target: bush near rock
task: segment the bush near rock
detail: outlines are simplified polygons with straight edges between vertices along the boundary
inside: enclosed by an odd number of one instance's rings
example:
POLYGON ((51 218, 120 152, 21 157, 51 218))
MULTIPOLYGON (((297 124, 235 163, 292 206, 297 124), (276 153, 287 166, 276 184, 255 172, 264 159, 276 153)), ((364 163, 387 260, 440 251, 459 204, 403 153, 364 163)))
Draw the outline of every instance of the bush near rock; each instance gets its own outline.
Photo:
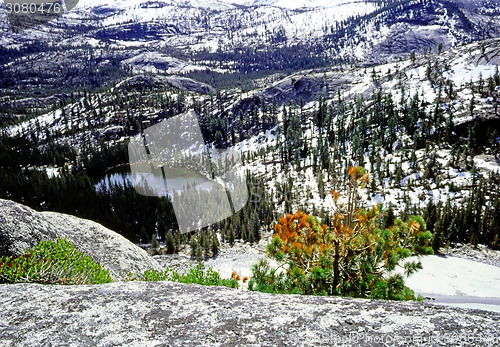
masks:
POLYGON ((108 271, 102 268, 99 264, 94 262, 91 258, 76 250, 71 242, 59 238, 55 241, 42 241, 34 247, 26 251, 23 255, 10 257, 0 257, 0 283, 4 284, 25 283, 54 284, 72 285, 91 284, 100 284, 113 282, 108 271))
POLYGON ((150 269, 159 269, 160 265, 145 251, 115 232, 104 227, 98 223, 72 216, 53 212, 38 212, 26 206, 10 201, 0 199, 0 256, 20 256, 28 249, 32 248, 41 241, 57 240, 57 238, 66 239, 73 243, 77 250, 87 255, 95 262, 109 270, 111 277, 115 280, 125 280, 130 273, 141 273, 150 269))

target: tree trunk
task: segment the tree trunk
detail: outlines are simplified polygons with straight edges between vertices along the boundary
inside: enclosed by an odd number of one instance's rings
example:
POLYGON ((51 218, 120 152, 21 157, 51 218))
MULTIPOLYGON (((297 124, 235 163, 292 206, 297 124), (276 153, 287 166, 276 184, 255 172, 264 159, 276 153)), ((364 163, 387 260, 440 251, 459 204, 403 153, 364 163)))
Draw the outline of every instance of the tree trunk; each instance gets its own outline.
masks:
POLYGON ((333 286, 335 290, 339 284, 340 281, 339 276, 340 271, 339 266, 339 241, 334 241, 334 253, 335 251, 334 258, 333 267, 334 273, 334 275, 333 286))

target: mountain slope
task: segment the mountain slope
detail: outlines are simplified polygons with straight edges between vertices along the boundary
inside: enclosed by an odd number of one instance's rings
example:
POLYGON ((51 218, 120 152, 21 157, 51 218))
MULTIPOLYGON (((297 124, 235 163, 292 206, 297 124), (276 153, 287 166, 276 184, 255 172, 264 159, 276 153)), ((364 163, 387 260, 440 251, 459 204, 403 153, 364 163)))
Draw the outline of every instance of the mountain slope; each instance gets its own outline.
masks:
MULTIPOLYGON (((264 184, 270 208, 281 214, 301 209, 327 218, 332 202, 328 193, 332 189, 345 189, 345 170, 351 165, 363 165, 370 171, 371 182, 363 198, 367 205, 382 203, 400 215, 423 213, 431 231, 437 231, 436 248, 446 239, 461 242, 483 242, 498 247, 498 214, 500 210, 498 191, 500 140, 498 133, 500 96, 499 39, 490 39, 436 54, 427 52, 404 61, 365 68, 355 67, 334 67, 301 71, 285 77, 264 78, 253 81, 260 87, 244 93, 236 88, 206 96, 209 88, 189 80, 177 79, 192 89, 168 82, 174 77, 155 76, 130 78, 103 92, 75 94, 56 110, 6 128, 6 142, 17 144, 8 150, 5 158, 23 167, 37 166, 39 171, 66 176, 67 166, 79 173, 85 171, 96 180, 106 179, 105 168, 127 163, 126 143, 130 137, 141 133, 142 129, 190 109, 197 112, 205 141, 221 148, 231 147, 244 154, 245 164, 241 169, 250 171, 256 179, 264 184), (57 157, 58 168, 53 169, 49 158, 57 157), (16 151, 27 155, 17 158, 16 151)), ((3 183, 27 185, 25 173, 17 167, 3 183)), ((48 202, 40 195, 32 200, 42 207, 57 205, 57 201, 48 202)), ((17 198, 23 198, 23 193, 18 189, 17 198)), ((4 188, 11 197, 12 189, 4 188)), ((52 186, 54 180, 44 178, 52 186)), ((108 216, 116 213, 108 210, 108 216)))
MULTIPOLYGON (((144 71, 136 68, 133 62, 146 54, 150 54, 153 65, 169 59, 187 67, 180 72, 207 71, 197 75, 208 80, 213 74, 234 73, 263 76, 280 71, 292 71, 352 62, 360 64, 378 64, 408 56, 413 52, 444 49, 475 41, 497 36, 500 31, 500 7, 497 1, 484 2, 475 7, 467 3, 443 0, 414 0, 378 2, 368 1, 310 2, 299 8, 279 7, 281 3, 235 5, 218 1, 205 2, 189 1, 115 1, 110 3, 82 1, 66 15, 46 25, 16 34, 9 31, 6 16, 1 21, 6 29, 1 32, 0 86, 4 94, 18 100, 35 92, 44 96, 71 92, 85 87, 92 88, 144 71)), ((168 66, 163 65, 155 71, 161 73, 173 73, 168 66)), ((11 108, 3 107, 0 112, 8 112, 11 108)))

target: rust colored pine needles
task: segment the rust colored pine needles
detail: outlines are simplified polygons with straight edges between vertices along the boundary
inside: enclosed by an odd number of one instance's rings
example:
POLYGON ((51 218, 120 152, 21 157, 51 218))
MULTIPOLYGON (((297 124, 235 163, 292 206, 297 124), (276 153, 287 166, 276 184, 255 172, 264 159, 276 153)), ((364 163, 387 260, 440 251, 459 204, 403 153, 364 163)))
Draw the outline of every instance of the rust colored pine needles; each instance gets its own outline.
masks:
POLYGON ((369 180, 369 174, 361 167, 352 167, 348 169, 349 180, 345 202, 341 202, 341 193, 334 190, 331 194, 335 206, 329 225, 320 222, 318 218, 299 211, 281 218, 275 226, 275 234, 271 243, 267 249, 268 255, 282 263, 284 272, 278 273, 262 262, 254 266, 254 275, 249 285, 254 289, 271 292, 277 291, 272 285, 279 282, 280 292, 329 295, 349 295, 353 296, 402 300, 407 299, 414 299, 414 293, 404 285, 404 280, 401 275, 390 273, 398 266, 404 267, 405 273, 409 275, 421 268, 421 264, 414 261, 401 265, 403 259, 415 254, 429 254, 433 252, 430 246, 431 235, 421 216, 411 216, 408 221, 397 220, 387 228, 383 228, 384 211, 381 204, 366 209, 359 207, 360 203, 359 192, 369 180))

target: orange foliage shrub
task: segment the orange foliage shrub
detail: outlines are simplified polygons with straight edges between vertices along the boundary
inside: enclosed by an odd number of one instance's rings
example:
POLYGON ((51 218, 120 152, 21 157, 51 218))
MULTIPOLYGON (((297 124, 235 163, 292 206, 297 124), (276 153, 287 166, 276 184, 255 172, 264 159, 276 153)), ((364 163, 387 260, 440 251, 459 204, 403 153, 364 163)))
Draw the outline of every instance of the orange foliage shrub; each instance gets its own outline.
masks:
MULTIPOLYGON (((383 272, 393 270, 400 260, 409 256, 413 253, 424 254, 433 252, 429 245, 431 233, 425 230, 425 224, 420 216, 413 216, 408 222, 396 221, 394 225, 387 229, 381 229, 382 208, 380 204, 366 210, 359 207, 359 189, 369 182, 368 173, 361 167, 348 168, 349 184, 345 203, 340 203, 340 193, 334 190, 330 193, 335 204, 330 226, 320 223, 319 219, 301 211, 281 217, 275 227, 275 235, 267 250, 275 260, 288 262, 287 276, 300 292, 305 294, 322 293, 334 294, 351 293, 364 296, 372 290, 377 292, 376 297, 396 297, 398 296, 383 292, 387 288, 402 288, 400 278, 394 281, 397 285, 385 285, 383 272)), ((408 265, 408 272, 414 271, 420 267, 417 263, 408 265)), ((401 289, 402 297, 409 297, 411 293, 401 289)))

